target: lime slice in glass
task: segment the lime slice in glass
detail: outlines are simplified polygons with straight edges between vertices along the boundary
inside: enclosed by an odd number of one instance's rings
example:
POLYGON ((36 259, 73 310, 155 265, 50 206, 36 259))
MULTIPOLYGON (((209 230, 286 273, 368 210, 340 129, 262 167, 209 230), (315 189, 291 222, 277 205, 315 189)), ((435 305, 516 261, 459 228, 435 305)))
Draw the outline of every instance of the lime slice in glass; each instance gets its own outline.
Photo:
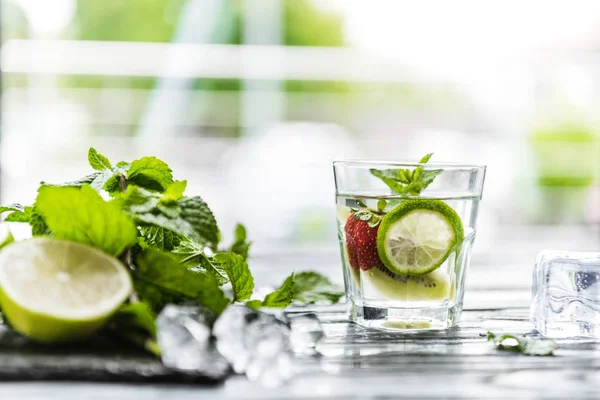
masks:
POLYGON ((40 238, 15 243, 0 251, 0 304, 5 315, 15 330, 39 342, 47 343, 73 340, 86 337, 101 328, 131 293, 132 283, 128 271, 117 259, 91 247, 71 242, 44 238, 40 238))
POLYGON ((378 231, 377 242, 378 253, 383 263, 392 273, 399 274, 422 275, 432 271, 439 267, 462 241, 464 237, 463 227, 459 216, 451 207, 439 200, 406 200, 387 214, 382 220, 378 231))

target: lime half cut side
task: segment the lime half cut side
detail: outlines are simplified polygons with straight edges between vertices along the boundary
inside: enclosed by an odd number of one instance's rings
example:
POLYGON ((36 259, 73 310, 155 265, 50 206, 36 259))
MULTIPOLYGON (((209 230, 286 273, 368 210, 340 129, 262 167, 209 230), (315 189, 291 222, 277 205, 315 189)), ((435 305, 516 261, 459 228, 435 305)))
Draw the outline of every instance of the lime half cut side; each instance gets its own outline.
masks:
POLYGON ((34 340, 46 343, 66 341, 84 338, 102 327, 131 293, 132 285, 129 273, 117 259, 89 246, 66 241, 43 238, 14 243, 0 252, 0 304, 7 318, 16 330, 34 340))
POLYGON ((379 256, 386 267, 392 272, 396 274, 422 275, 432 271, 439 267, 462 241, 464 237, 464 232, 461 220, 457 213, 445 203, 439 200, 406 200, 390 212, 382 219, 377 238, 377 245, 379 256))

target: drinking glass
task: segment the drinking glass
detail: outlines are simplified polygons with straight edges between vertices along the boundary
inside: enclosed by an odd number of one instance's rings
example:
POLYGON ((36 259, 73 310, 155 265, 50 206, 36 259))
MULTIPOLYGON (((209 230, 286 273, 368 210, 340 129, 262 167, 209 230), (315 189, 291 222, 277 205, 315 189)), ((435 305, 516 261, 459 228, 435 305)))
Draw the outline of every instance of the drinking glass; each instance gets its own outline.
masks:
POLYGON ((476 235, 476 222, 485 176, 485 166, 444 163, 418 163, 341 160, 333 162, 336 192, 338 234, 341 253, 349 319, 365 326, 395 330, 445 329, 458 324, 462 312, 465 283, 472 248, 476 235))

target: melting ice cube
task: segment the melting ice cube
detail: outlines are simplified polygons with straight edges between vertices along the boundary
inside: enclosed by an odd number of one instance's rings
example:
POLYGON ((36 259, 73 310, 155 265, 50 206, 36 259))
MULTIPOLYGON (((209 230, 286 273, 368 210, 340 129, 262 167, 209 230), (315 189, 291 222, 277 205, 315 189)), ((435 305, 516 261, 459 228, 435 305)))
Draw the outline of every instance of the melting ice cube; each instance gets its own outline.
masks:
POLYGON ((289 325, 281 316, 259 311, 240 305, 232 305, 225 310, 215 323, 213 333, 217 340, 217 349, 231 364, 237 373, 245 373, 249 379, 259 381, 268 386, 276 386, 290 378, 294 374, 291 365, 290 329, 289 325))
POLYGON ((209 310, 196 306, 183 306, 167 305, 156 319, 157 329, 157 339, 160 347, 163 364, 170 368, 189 371, 197 371, 209 376, 222 376, 230 368, 228 362, 216 349, 212 338, 210 325, 213 317, 209 310))
POLYGON ((600 253, 572 252, 545 250, 538 254, 533 276, 532 302, 530 319, 534 326, 542 335, 550 337, 589 337, 600 338, 600 253))

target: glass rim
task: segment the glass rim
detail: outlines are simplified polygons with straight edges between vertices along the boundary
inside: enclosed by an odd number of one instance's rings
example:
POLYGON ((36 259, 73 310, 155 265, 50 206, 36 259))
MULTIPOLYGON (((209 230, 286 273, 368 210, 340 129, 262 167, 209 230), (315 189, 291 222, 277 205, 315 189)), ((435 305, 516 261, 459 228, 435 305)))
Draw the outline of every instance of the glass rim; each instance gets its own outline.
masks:
POLYGON ((333 165, 358 166, 368 167, 371 166, 407 167, 417 167, 421 166, 427 168, 439 168, 448 170, 451 169, 460 169, 483 170, 487 169, 487 165, 479 164, 467 164, 455 162, 429 162, 425 164, 414 161, 393 161, 377 160, 355 159, 337 159, 333 161, 333 165))

